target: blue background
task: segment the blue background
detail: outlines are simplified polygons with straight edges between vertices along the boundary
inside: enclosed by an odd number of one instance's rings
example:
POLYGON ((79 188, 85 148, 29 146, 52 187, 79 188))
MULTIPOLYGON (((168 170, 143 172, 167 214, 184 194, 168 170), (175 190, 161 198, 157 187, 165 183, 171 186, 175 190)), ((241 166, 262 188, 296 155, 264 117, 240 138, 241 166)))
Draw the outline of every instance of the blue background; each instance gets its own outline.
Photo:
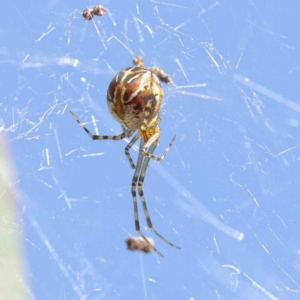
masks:
MULTIPOLYGON (((285 4, 281 1, 178 1, 105 1, 101 2, 53 1, 7 1, 1 5, 1 53, 0 128, 8 140, 16 169, 16 186, 19 191, 20 223, 27 267, 29 299, 300 299, 300 270, 299 197, 300 192, 299 77, 299 4, 295 1, 285 4), (155 239, 155 245, 165 256, 126 251, 125 239, 130 235, 136 236, 130 187, 133 173, 124 154, 125 141, 92 141, 68 113, 71 108, 93 133, 114 134, 121 132, 121 126, 110 116, 106 103, 106 92, 109 82, 117 72, 132 65, 132 57, 142 54, 146 66, 159 66, 172 76, 176 86, 164 85, 165 98, 161 113, 161 139, 156 154, 160 154, 176 133, 177 139, 162 164, 152 161, 147 173, 144 192, 154 227, 172 242, 182 246, 182 250, 173 249, 147 230, 140 206, 143 233, 155 239), (86 7, 91 7, 99 3, 107 8, 107 13, 88 22, 83 20, 81 13, 86 7)), ((136 158, 136 150, 131 154, 136 158)))

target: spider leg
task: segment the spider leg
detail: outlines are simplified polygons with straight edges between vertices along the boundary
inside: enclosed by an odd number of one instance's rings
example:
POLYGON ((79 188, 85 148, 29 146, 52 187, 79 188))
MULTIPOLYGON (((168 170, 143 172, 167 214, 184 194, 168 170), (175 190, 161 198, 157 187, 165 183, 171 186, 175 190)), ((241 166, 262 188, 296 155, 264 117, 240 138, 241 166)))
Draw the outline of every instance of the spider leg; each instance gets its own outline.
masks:
MULTIPOLYGON (((156 142, 155 142, 150 145, 149 152, 148 151, 149 156, 144 157, 143 163, 142 163, 140 172, 138 180, 138 192, 141 199, 142 204, 145 217, 149 228, 159 237, 168 244, 173 247, 179 249, 181 249, 181 247, 175 245, 169 241, 156 231, 153 227, 147 207, 146 202, 143 191, 143 185, 147 168, 150 160, 152 158, 151 156, 155 149, 157 145, 157 139, 156 142)), ((140 148, 142 149, 146 146, 144 145, 142 139, 140 148)))
POLYGON ((81 128, 83 128, 88 135, 94 140, 107 140, 105 139, 114 140, 120 140, 126 138, 124 137, 129 137, 133 134, 135 130, 132 130, 123 128, 123 133, 119 134, 120 135, 109 136, 105 136, 95 135, 90 132, 81 122, 74 112, 70 111, 71 114, 76 121, 77 121, 81 128))
POLYGON ((136 195, 136 189, 137 183, 143 162, 144 158, 141 154, 141 147, 140 149, 138 159, 134 174, 132 181, 131 192, 132 193, 134 210, 135 228, 136 230, 143 239, 152 246, 153 246, 153 250, 163 257, 162 253, 159 252, 147 239, 142 232, 141 233, 139 219, 137 202, 136 195))
POLYGON ((169 151, 176 138, 176 134, 173 138, 169 144, 167 148, 166 148, 161 156, 157 156, 152 154, 153 152, 152 150, 152 153, 146 151, 147 148, 153 144, 155 144, 157 145, 158 140, 161 134, 157 133, 153 135, 144 145, 141 152, 143 156, 148 157, 146 158, 151 158, 159 162, 160 162, 164 159, 166 155, 169 151))
POLYGON ((140 137, 138 131, 135 136, 132 139, 127 145, 125 148, 125 154, 127 157, 132 168, 135 169, 135 165, 133 161, 129 152, 129 151, 134 144, 138 139, 140 137))

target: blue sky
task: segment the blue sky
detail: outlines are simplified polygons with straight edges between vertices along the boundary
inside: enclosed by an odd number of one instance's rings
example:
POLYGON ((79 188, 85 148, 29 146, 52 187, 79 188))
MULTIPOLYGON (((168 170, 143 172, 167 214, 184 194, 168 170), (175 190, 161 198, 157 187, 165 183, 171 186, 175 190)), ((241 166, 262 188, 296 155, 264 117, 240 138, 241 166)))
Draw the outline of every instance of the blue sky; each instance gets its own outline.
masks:
MULTIPOLYGON (((76 1, 4 2, 1 33, 1 70, 0 127, 7 140, 15 168, 15 186, 19 196, 17 200, 21 226, 19 234, 24 251, 29 299, 252 299, 299 299, 300 242, 299 235, 299 116, 300 108, 298 87, 299 71, 298 4, 286 5, 273 1, 152 1, 105 1, 101 4, 108 9, 104 16, 85 22, 80 13, 98 3, 76 1), (92 141, 68 113, 72 109, 92 132, 105 135, 121 134, 121 127, 110 114, 106 102, 107 87, 116 73, 132 65, 132 58, 142 54, 146 67, 158 66, 173 78, 174 85, 163 84, 164 102, 161 111, 161 139, 155 154, 160 155, 176 133, 177 139, 162 164, 152 161, 146 175, 144 191, 148 207, 155 229, 182 249, 174 249, 162 241, 147 228, 140 203, 139 208, 142 230, 146 236, 154 239, 156 248, 165 256, 126 251, 125 238, 136 235, 134 224, 131 185, 133 173, 124 154, 127 141, 92 141)), ((135 162, 139 143, 131 152, 135 162)))

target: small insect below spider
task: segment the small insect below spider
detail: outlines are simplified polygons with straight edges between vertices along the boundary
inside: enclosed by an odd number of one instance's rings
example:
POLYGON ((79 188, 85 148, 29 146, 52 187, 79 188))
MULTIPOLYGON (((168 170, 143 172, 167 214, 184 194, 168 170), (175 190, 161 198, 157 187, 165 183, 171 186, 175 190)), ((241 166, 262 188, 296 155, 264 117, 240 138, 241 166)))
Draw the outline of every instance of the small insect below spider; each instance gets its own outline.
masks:
POLYGON ((149 253, 152 252, 153 248, 154 242, 152 238, 147 238, 147 241, 145 241, 143 237, 131 237, 133 236, 126 238, 127 249, 131 251, 133 251, 137 250, 145 253, 149 253))
POLYGON ((107 139, 114 140, 119 140, 133 136, 131 140, 125 148, 125 153, 131 166, 135 171, 132 179, 131 190, 133 200, 134 212, 135 228, 144 241, 148 243, 149 247, 162 256, 162 255, 148 240, 140 230, 140 226, 136 194, 139 194, 148 227, 159 237, 169 245, 178 249, 182 249, 170 242, 155 230, 153 226, 149 215, 143 190, 145 176, 150 159, 160 162, 165 158, 176 137, 175 135, 161 156, 157 156, 153 154, 157 146, 160 136, 159 124, 161 120, 159 115, 163 97, 163 91, 161 86, 161 82, 172 83, 171 78, 160 69, 156 67, 150 68, 144 68, 142 57, 138 57, 133 60, 134 66, 123 70, 116 75, 112 80, 107 91, 107 101, 108 107, 113 117, 122 125, 123 131, 121 134, 110 136, 94 135, 84 126, 75 114, 71 110, 70 112, 78 123, 93 140, 103 140, 107 139), (131 148, 138 139, 140 139, 138 158, 136 165, 134 163, 129 152, 131 148))

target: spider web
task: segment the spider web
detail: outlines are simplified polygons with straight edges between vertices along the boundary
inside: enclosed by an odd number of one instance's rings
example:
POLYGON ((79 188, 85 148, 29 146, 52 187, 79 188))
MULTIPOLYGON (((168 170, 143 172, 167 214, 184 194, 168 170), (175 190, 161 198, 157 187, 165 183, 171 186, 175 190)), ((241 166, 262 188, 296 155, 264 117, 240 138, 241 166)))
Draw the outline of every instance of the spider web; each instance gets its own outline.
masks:
MULTIPOLYGON (((103 1, 107 13, 88 22, 83 20, 80 12, 99 3, 72 1, 46 1, 39 3, 22 3, 6 2, 1 10, 10 13, 2 16, 4 26, 1 31, 1 71, 0 128, 9 145, 16 169, 15 179, 12 185, 16 190, 20 216, 11 227, 22 239, 28 278, 24 288, 29 299, 299 299, 300 242, 298 237, 299 201, 299 117, 300 107, 297 90, 299 74, 297 55, 299 18, 296 8, 273 1, 147 1, 103 1), (139 210, 143 233, 155 240, 155 245, 165 256, 126 251, 125 238, 135 235, 130 187, 133 173, 124 154, 125 141, 92 141, 67 112, 72 108, 93 134, 121 134, 121 126, 110 116, 106 103, 106 90, 110 81, 117 72, 132 65, 132 58, 142 54, 146 67, 158 66, 173 78, 174 86, 164 84, 160 145, 156 151, 159 156, 176 133, 177 139, 163 162, 151 162, 145 181, 145 196, 154 227, 170 241, 182 246, 182 250, 173 249, 151 233, 147 226, 140 206, 139 210)), ((136 146, 131 153, 136 160, 138 150, 136 146)))

